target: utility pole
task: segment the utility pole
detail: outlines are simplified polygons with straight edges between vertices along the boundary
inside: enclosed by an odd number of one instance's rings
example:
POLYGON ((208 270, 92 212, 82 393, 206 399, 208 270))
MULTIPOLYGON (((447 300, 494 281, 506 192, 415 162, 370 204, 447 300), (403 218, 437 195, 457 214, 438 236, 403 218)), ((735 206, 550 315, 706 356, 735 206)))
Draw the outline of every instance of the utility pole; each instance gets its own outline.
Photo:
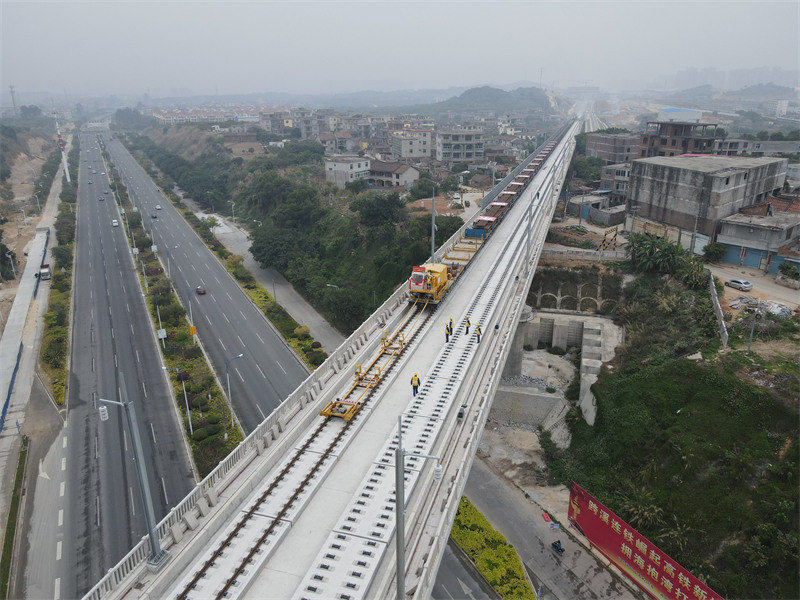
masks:
MULTIPOLYGON (((100 398, 98 400, 103 403, 116 405, 124 408, 129 435, 132 441, 133 455, 133 460, 136 467, 142 502, 144 507, 146 524, 150 542, 151 554, 147 561, 152 565, 159 565, 167 553, 160 546, 160 542, 157 533, 151 494, 144 459, 144 455, 134 406, 128 397, 123 374, 121 370, 119 374, 122 402, 100 398)), ((106 407, 100 407, 100 418, 104 421, 109 419, 106 407)))
POLYGON ((435 233, 436 229, 435 220, 436 213, 435 204, 435 186, 433 186, 432 198, 431 219, 431 263, 435 262, 434 256, 435 254, 435 233))
POLYGON ((634 224, 636 216, 636 214, 638 210, 638 205, 632 205, 631 208, 631 222, 630 233, 632 234, 634 230, 634 224))

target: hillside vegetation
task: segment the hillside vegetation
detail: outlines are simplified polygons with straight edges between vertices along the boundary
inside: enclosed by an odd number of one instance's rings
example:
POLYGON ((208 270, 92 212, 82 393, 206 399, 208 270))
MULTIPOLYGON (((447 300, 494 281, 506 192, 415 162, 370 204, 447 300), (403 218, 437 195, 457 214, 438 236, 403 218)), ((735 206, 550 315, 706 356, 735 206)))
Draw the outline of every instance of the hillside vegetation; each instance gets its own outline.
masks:
MULTIPOLYGON (((573 439, 568 450, 558 450, 544 433, 543 442, 551 475, 565 484, 575 480, 726 598, 797 598, 798 585, 798 411, 798 390, 800 386, 800 342, 788 341, 788 351, 767 359, 754 355, 752 364, 736 346, 741 337, 732 334, 734 349, 719 354, 713 314, 706 286, 688 287, 669 274, 664 260, 653 266, 641 263, 635 269, 646 271, 624 289, 624 298, 613 314, 626 328, 626 340, 612 366, 604 371, 593 388, 599 409, 594 427, 588 427, 576 408, 567 416, 573 439), (685 358, 700 349, 708 359, 693 361, 685 358)), ((800 328, 796 322, 787 321, 765 330, 766 340, 795 335, 800 328)))

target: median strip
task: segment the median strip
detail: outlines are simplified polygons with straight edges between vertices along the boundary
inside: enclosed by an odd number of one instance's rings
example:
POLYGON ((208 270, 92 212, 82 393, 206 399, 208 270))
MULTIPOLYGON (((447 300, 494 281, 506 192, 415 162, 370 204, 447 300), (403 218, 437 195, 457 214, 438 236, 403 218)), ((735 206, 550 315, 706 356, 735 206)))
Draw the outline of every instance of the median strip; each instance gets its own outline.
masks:
POLYGON ((153 321, 164 334, 159 349, 170 375, 173 392, 195 463, 201 477, 206 475, 242 441, 242 434, 232 415, 232 411, 203 352, 194 335, 194 329, 186 318, 186 314, 157 256, 151 248, 153 242, 144 230, 140 213, 136 212, 114 166, 108 161, 107 171, 119 204, 125 211, 123 220, 128 244, 134 247, 134 264, 138 260, 140 283, 146 291, 148 310, 153 321))
POLYGON ((307 366, 314 369, 323 363, 327 356, 320 344, 310 335, 308 327, 303 326, 295 320, 255 278, 252 274, 242 263, 242 257, 232 253, 218 240, 207 223, 199 218, 194 213, 178 196, 173 190, 174 183, 167 175, 159 173, 151 163, 150 159, 137 154, 123 134, 117 137, 148 174, 165 197, 169 199, 178 211, 196 232, 200 238, 218 258, 223 265, 254 303, 307 366))

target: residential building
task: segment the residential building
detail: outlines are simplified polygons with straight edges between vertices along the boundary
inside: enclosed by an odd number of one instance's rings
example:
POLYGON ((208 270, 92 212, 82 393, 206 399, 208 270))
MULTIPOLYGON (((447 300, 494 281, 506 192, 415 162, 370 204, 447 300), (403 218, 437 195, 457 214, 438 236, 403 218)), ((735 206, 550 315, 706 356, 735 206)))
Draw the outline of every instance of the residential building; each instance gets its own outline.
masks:
POLYGON ((332 133, 323 133, 317 136, 317 140, 322 144, 325 150, 325 155, 328 156, 353 153, 356 148, 356 143, 352 136, 349 132, 339 131, 332 133))
POLYGON ((657 157, 635 160, 632 164, 628 189, 628 202, 637 208, 639 216, 713 236, 720 220, 737 212, 742 208, 763 202, 768 195, 779 190, 785 181, 788 161, 784 159, 710 156, 678 156, 674 157, 657 157))
POLYGON ((372 186, 377 188, 392 187, 409 189, 419 178, 420 172, 414 167, 403 163, 393 162, 372 161, 369 174, 369 182, 372 186))
POLYGON ((368 178, 370 173, 370 159, 365 157, 341 155, 332 157, 325 159, 325 169, 326 181, 334 184, 343 189, 347 183, 368 178))
POLYGON ((714 149, 715 154, 731 156, 744 154, 755 157, 770 156, 781 154, 800 154, 800 140, 786 141, 751 140, 731 138, 715 140, 714 149))
POLYGON ((586 136, 586 156, 600 158, 605 161, 607 165, 628 162, 641 156, 640 145, 640 135, 635 133, 604 133, 592 132, 586 136))
POLYGON ((717 124, 711 123, 678 122, 666 121, 653 121, 647 123, 647 129, 641 136, 639 157, 675 156, 688 153, 713 153, 717 124))
POLYGON ((747 211, 760 214, 750 214, 738 213, 722 219, 716 241, 726 246, 727 251, 722 260, 729 263, 758 268, 775 273, 782 262, 788 260, 800 266, 800 253, 797 246, 800 239, 800 202, 795 201, 790 207, 791 212, 775 210, 780 207, 778 203, 768 202, 751 209, 767 209, 747 211))
POLYGON ((482 129, 470 127, 459 127, 451 129, 444 129, 436 133, 436 160, 442 162, 465 161, 481 161, 484 156, 484 134, 482 129))
POLYGON ((627 197, 627 193, 630 177, 631 167, 631 163, 627 162, 605 166, 601 173, 601 181, 600 190, 610 190, 613 198, 617 201, 621 202, 627 197))
POLYGON ((395 158, 409 159, 416 158, 426 158, 431 156, 432 148, 432 133, 430 130, 416 129, 402 129, 404 130, 394 131, 390 134, 390 138, 392 149, 392 153, 395 158))

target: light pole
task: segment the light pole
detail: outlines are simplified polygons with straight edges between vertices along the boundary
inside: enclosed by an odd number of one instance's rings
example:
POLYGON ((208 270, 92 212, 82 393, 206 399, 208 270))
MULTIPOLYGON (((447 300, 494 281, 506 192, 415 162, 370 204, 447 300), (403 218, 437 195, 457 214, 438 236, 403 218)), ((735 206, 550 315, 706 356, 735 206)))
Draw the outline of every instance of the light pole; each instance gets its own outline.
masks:
POLYGON ((405 600, 405 519, 404 468, 404 457, 409 456, 420 458, 437 460, 434 469, 434 480, 441 480, 443 472, 440 457, 405 451, 402 446, 402 413, 398 418, 398 443, 395 453, 395 479, 396 487, 395 502, 396 524, 396 571, 397 579, 396 600, 405 600))
MULTIPOLYGON (((233 425, 235 421, 231 394, 230 390, 229 367, 230 363, 235 360, 242 358, 245 354, 241 353, 233 357, 225 360, 225 372, 228 401, 230 406, 231 416, 231 424, 233 425)), ((228 436, 226 428, 224 437, 227 441, 228 436)))
POLYGON ((232 220, 235 220, 235 203, 233 200, 229 200, 228 203, 231 204, 232 218, 232 220))
POLYGON ((175 368, 165 367, 162 368, 166 371, 172 371, 176 373, 181 382, 184 396, 186 413, 187 413, 190 435, 193 435, 193 431, 192 420, 188 402, 187 394, 185 386, 185 380, 183 372, 175 368))
POLYGON ((33 196, 35 198, 37 206, 37 212, 41 212, 41 209, 37 193, 34 193, 33 196))
MULTIPOLYGON (((133 453, 133 460, 136 468, 150 543, 151 554, 147 561, 153 565, 159 565, 167 553, 161 548, 157 532, 151 494, 144 459, 144 455, 134 406, 128 397, 123 372, 120 370, 119 374, 122 402, 102 398, 98 398, 99 402, 121 406, 125 412, 128 431, 132 441, 133 453)), ((102 421, 108 420, 108 412, 106 406, 99 407, 100 417, 102 421)))
POLYGON ((167 258, 168 278, 172 279, 171 278, 171 261, 170 259, 171 255, 171 251, 172 251, 178 248, 178 245, 175 245, 171 247, 167 246, 166 249, 167 258))
MULTIPOLYGON (((148 294, 150 293, 146 293, 142 295, 151 298, 156 308, 159 325, 159 335, 163 328, 161 319, 160 314, 160 310, 158 302, 155 296, 148 294)), ((165 341, 163 337, 161 339, 162 344, 162 348, 165 349, 165 341)))
POLYGON ((14 263, 13 256, 10 251, 6 252, 6 256, 9 260, 12 268, 12 272, 15 280, 16 278, 16 273, 14 263))

